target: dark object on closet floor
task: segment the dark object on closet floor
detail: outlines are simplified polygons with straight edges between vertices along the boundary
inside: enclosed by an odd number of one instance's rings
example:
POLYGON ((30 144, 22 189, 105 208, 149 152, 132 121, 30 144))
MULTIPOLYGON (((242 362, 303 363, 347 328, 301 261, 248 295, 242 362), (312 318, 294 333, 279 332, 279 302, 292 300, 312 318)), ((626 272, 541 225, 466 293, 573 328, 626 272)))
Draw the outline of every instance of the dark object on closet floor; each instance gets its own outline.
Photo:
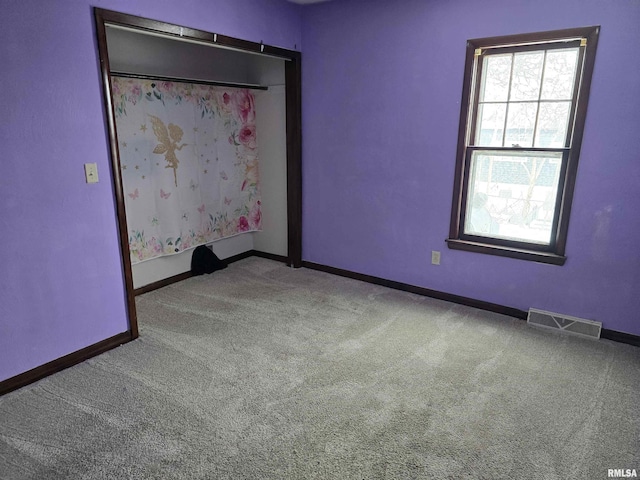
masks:
POLYGON ((214 271, 223 269, 227 267, 227 263, 219 259, 212 250, 202 244, 193 251, 191 263, 191 271, 194 276, 205 274, 213 273, 214 271))

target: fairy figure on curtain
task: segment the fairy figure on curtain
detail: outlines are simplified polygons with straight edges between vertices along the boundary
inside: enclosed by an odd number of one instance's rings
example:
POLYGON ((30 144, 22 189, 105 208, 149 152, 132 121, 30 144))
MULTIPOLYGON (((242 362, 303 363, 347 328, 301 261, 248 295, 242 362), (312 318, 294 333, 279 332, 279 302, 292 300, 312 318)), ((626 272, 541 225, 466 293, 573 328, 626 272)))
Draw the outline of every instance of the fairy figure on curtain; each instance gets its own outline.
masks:
POLYGON ((167 164, 164 168, 172 168, 174 172, 174 180, 176 188, 177 186, 177 171, 179 162, 174 151, 179 150, 188 145, 184 143, 178 146, 178 143, 182 140, 183 134, 183 130, 178 126, 171 123, 166 127, 161 119, 153 115, 149 115, 152 123, 154 133, 159 143, 154 149, 152 153, 159 154, 164 154, 167 164))

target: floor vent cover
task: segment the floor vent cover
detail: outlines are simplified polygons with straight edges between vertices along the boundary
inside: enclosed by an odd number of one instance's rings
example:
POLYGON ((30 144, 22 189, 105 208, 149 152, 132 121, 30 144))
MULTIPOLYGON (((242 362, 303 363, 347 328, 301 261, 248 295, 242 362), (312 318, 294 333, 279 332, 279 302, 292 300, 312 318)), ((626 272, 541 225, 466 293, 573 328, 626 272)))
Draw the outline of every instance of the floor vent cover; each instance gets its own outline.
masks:
POLYGON ((527 323, 535 326, 553 329, 592 338, 600 338, 602 324, 599 322, 578 318, 560 314, 530 308, 528 314, 527 323))

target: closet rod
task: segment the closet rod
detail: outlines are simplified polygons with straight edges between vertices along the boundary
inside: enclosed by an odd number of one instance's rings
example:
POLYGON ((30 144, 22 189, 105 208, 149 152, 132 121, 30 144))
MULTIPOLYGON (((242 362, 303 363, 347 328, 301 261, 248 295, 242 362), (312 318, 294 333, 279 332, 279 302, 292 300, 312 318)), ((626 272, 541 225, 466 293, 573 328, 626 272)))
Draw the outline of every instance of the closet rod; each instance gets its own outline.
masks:
POLYGON ((213 81, 182 77, 173 77, 149 75, 124 72, 112 71, 109 73, 113 76, 128 78, 173 82, 190 83, 195 83, 207 85, 232 87, 237 88, 242 88, 260 90, 268 90, 269 87, 260 85, 240 83, 227 82, 213 81))

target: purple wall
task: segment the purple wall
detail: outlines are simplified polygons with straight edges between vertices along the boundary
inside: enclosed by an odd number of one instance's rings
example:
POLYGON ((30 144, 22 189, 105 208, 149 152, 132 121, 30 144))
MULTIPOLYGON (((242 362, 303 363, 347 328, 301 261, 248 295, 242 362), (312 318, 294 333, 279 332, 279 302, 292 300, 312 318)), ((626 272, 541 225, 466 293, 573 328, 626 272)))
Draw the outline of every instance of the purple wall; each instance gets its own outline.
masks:
POLYGON ((54 2, 38 0, 12 0, 3 2, 0 18, 0 111, 2 115, 0 134, 2 173, 0 177, 0 231, 2 235, 0 290, 0 381, 127 330, 125 299, 119 249, 94 27, 92 5, 292 49, 301 47, 300 8, 283 0, 197 0, 167 1, 145 0, 111 0, 107 1, 69 0, 54 2), (84 182, 84 162, 98 162, 100 183, 91 186, 84 182))
POLYGON ((307 7, 303 10, 303 135, 304 208, 303 257, 310 261, 526 310, 533 307, 601 321, 605 328, 640 335, 640 80, 640 2, 628 0, 542 0, 535 2, 504 0, 405 0, 391 3, 381 0, 344 0, 307 7), (447 249, 444 240, 448 235, 466 39, 591 25, 602 25, 567 245, 567 263, 561 267, 447 249), (442 265, 430 265, 430 250, 442 251, 442 265))
POLYGON ((342 0, 301 8, 281 0, 88 1, 11 0, 4 3, 0 23, 0 111, 3 115, 0 131, 3 173, 0 177, 0 231, 3 235, 0 259, 0 381, 127 330, 126 313, 91 5, 120 11, 297 50, 304 39, 303 66, 304 198, 304 259, 518 308, 536 307, 603 321, 606 328, 640 335, 640 256, 637 246, 640 232, 640 101, 636 98, 639 84, 640 4, 632 0, 488 1, 403 0, 392 5, 380 0, 342 0), (446 249, 465 43, 470 38, 595 24, 602 26, 570 229, 566 266, 558 267, 446 249), (83 163, 97 161, 101 180, 96 186, 84 183, 83 163), (431 250, 442 250, 442 265, 433 268, 429 262, 431 250))

